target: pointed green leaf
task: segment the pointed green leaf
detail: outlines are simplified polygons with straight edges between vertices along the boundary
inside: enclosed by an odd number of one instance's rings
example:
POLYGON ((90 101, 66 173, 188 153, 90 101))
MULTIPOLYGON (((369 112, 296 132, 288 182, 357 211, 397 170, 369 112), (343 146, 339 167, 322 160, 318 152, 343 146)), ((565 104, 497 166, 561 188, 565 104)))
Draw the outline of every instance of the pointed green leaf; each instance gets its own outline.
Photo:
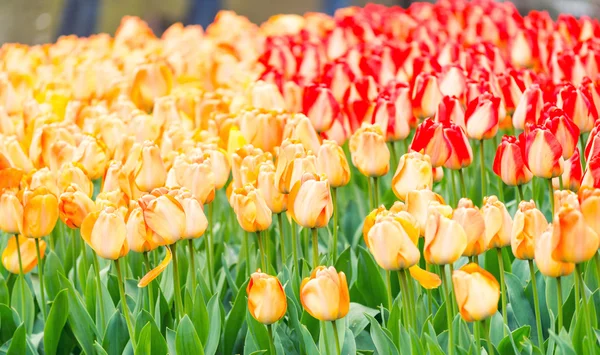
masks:
POLYGON ((177 329, 176 338, 176 353, 179 355, 185 355, 189 354, 204 355, 204 350, 198 336, 193 324, 190 319, 186 314, 179 324, 177 329))
POLYGON ((44 350, 46 354, 52 355, 56 354, 57 348, 63 328, 67 320, 69 312, 69 307, 67 290, 64 289, 58 293, 55 298, 49 313, 48 318, 44 327, 44 350))

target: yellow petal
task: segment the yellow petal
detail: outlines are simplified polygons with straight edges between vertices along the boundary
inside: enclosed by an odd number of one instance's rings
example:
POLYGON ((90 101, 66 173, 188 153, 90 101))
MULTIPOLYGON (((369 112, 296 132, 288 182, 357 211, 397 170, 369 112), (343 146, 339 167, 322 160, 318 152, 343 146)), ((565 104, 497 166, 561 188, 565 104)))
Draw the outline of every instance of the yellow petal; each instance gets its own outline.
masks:
POLYGON ((415 265, 411 267, 410 266, 409 270, 411 277, 417 281, 424 288, 429 289, 433 289, 438 288, 441 284, 441 279, 437 274, 429 272, 420 268, 418 265, 415 265))
POLYGON ((148 272, 138 283, 138 287, 145 287, 159 275, 163 272, 171 261, 172 255, 169 245, 166 248, 166 253, 165 257, 161 263, 153 269, 148 272))

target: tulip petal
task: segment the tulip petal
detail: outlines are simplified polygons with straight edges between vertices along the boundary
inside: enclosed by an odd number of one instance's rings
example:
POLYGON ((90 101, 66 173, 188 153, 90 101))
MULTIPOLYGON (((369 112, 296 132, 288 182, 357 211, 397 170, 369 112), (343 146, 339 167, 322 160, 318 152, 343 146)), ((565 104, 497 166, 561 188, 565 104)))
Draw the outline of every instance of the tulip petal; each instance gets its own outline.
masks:
POLYGON ((417 265, 415 265, 411 267, 410 266, 409 270, 411 277, 417 281, 423 288, 428 289, 433 289, 438 288, 441 284, 441 278, 436 274, 422 269, 417 265))
POLYGON ((166 248, 166 253, 165 257, 161 262, 161 263, 151 270, 139 280, 138 287, 145 287, 152 281, 157 277, 166 269, 172 258, 172 253, 168 245, 166 248))

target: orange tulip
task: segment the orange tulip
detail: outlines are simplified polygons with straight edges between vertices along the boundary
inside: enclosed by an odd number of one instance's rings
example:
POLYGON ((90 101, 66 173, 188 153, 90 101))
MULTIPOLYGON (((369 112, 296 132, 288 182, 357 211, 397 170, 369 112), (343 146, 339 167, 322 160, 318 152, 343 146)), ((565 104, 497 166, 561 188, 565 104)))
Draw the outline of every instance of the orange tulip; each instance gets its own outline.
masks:
POLYGON ((189 190, 184 188, 170 190, 169 194, 174 197, 182 205, 185 215, 185 229, 181 239, 191 239, 198 238, 204 234, 208 226, 208 221, 204 213, 202 206, 189 190))
MULTIPOLYGON (((23 273, 28 273, 36 266, 38 262, 35 244, 35 240, 18 235, 19 241, 19 249, 18 251, 15 237, 9 238, 8 243, 2 254, 2 263, 5 269, 14 274, 20 274, 19 261, 19 251, 22 265, 23 267, 23 273)), ((46 247, 46 243, 42 240, 39 242, 40 252, 40 257, 44 257, 46 247)))
POLYGON ((549 277, 558 277, 570 275, 574 271, 575 267, 574 263, 559 261, 553 257, 553 226, 550 224, 546 231, 543 232, 535 242, 535 263, 542 274, 549 277))
POLYGON ((311 151, 316 154, 318 151, 321 144, 321 140, 317 132, 307 117, 302 114, 293 114, 287 121, 284 130, 283 138, 290 139, 299 141, 304 147, 307 152, 311 151))
POLYGON ((427 218, 429 213, 429 207, 434 207, 445 216, 449 218, 452 216, 452 207, 445 205, 444 200, 440 195, 429 190, 415 190, 409 192, 406 196, 406 209, 416 220, 420 230, 420 235, 424 235, 427 222, 427 218))
POLYGON ((599 245, 599 236, 593 229, 586 224, 582 212, 569 205, 562 205, 558 210, 554 217, 554 221, 552 237, 552 258, 558 261, 578 264, 589 260, 597 253, 599 245))
POLYGON ((405 200, 408 193, 413 190, 419 190, 426 189, 431 190, 433 185, 433 170, 429 156, 416 152, 410 152, 401 156, 396 171, 392 180, 392 189, 395 195, 401 200, 405 200))
POLYGON ((10 235, 18 234, 22 230, 23 218, 23 206, 18 196, 15 192, 6 189, 0 196, 0 214, 3 218, 0 218, 0 230, 10 235))
POLYGON ((332 188, 338 188, 347 185, 350 180, 351 173, 347 159, 343 150, 334 140, 324 140, 318 151, 317 162, 317 171, 321 174, 325 174, 332 188))
POLYGON ((290 214, 299 225, 306 228, 321 228, 327 226, 330 219, 333 213, 333 203, 329 183, 326 177, 311 173, 305 173, 302 177, 300 181, 296 182, 289 195, 288 206, 290 214))
POLYGON ((252 274, 246 290, 248 301, 248 310, 253 317, 258 321, 264 324, 271 324, 276 322, 281 319, 285 315, 287 308, 287 299, 283 288, 277 277, 262 273, 259 268, 258 271, 252 274))
POLYGON ((300 299, 303 307, 310 315, 319 320, 326 321, 334 321, 342 318, 346 316, 349 310, 350 299, 346 277, 342 271, 338 273, 334 267, 319 266, 312 271, 311 275, 303 280, 300 289, 300 299))
MULTIPOLYGON (((34 168, 33 164, 24 150, 22 144, 16 136, 9 136, 0 138, 0 142, 2 146, 0 149, 2 151, 13 167, 20 169, 27 173, 31 172, 34 168)), ((1 129, 0 132, 4 132, 1 129)))
POLYGON ((247 142, 258 148, 262 149, 263 151, 274 152, 275 148, 281 144, 283 135, 284 125, 284 120, 285 116, 277 112, 264 110, 255 110, 249 111, 244 111, 240 114, 238 119, 240 131, 247 142))
POLYGON ((463 253, 464 256, 474 256, 483 253, 486 249, 484 236, 485 232, 485 221, 481 212, 473 203, 469 198, 461 198, 453 214, 452 219, 460 224, 463 228, 467 237, 467 246, 463 253))
POLYGON ((140 253, 147 252, 153 250, 161 244, 162 239, 155 234, 145 223, 143 210, 138 206, 134 206, 130 211, 127 217, 126 223, 127 239, 130 250, 140 253))
POLYGON ((385 140, 385 136, 378 125, 369 125, 365 124, 353 134, 350 140, 350 150, 353 163, 364 176, 371 177, 377 177, 385 175, 389 170, 390 153, 385 140))
POLYGON ((405 211, 400 213, 387 215, 376 218, 375 222, 368 232, 368 246, 376 261, 380 267, 386 270, 396 270, 407 269, 418 263, 420 257, 420 253, 418 247, 419 230, 413 217, 405 211))
POLYGON ((113 191, 101 192, 96 196, 95 203, 97 209, 103 209, 106 207, 111 206, 115 208, 125 216, 126 216, 131 204, 135 204, 135 200, 130 200, 126 194, 119 190, 115 190, 113 191))
POLYGON ((154 105, 154 99, 170 94, 173 83, 172 72, 166 64, 162 63, 146 63, 138 66, 135 70, 130 94, 131 100, 135 103, 137 107, 147 112, 151 110, 154 105))
POLYGON ((365 218, 363 225, 363 238, 368 249, 369 247, 369 243, 368 234, 370 230, 374 225, 379 215, 380 216, 386 216, 390 214, 388 210, 386 210, 385 206, 381 205, 375 209, 370 212, 365 218))
MULTIPOLYGON (((290 160, 287 160, 287 164, 283 170, 282 175, 279 176, 278 185, 280 193, 291 193, 293 188, 301 179, 304 173, 312 173, 316 174, 317 168, 316 169, 317 162, 316 157, 309 151, 305 156, 299 155, 290 160)), ((276 172, 276 180, 277 178, 277 170, 276 172)), ((278 165, 279 167, 279 160, 278 165)))
POLYGON ((516 212, 513 223, 511 235, 511 246, 514 256, 519 259, 526 260, 530 260, 534 258, 535 240, 548 228, 548 223, 542 212, 538 209, 533 201, 521 201, 516 212))
POLYGON ((578 209, 580 208, 579 200, 577 194, 572 191, 568 190, 555 190, 554 193, 554 201, 555 211, 554 209, 553 214, 557 213, 561 206, 566 205, 572 206, 573 208, 578 209))
POLYGON ((166 179, 166 170, 160 154, 160 150, 157 145, 149 141, 145 141, 140 152, 139 161, 134 173, 135 185, 142 191, 149 192, 156 188, 164 186, 166 179))
POLYGON ((600 189, 596 188, 592 188, 584 187, 579 192, 579 198, 581 202, 580 208, 584 218, 586 224, 590 227, 600 236, 600 189))
POLYGON ((276 186, 275 179, 275 167, 271 161, 261 163, 257 181, 257 187, 261 192, 269 209, 275 214, 281 213, 287 211, 287 205, 288 195, 280 193, 276 186))
POLYGON ((74 229, 80 227, 85 217, 96 210, 96 205, 92 199, 88 195, 81 191, 77 185, 72 184, 60 195, 59 200, 58 207, 60 219, 68 226, 74 229))
POLYGON ((150 194, 142 196, 137 202, 142 209, 147 226, 162 239, 161 245, 170 245, 181 239, 185 232, 186 224, 186 216, 182 205, 174 197, 169 194, 169 190, 165 188, 160 188, 152 191, 150 194))
POLYGON ((513 221, 504 204, 495 196, 484 197, 484 205, 481 210, 483 214, 485 223, 485 246, 487 249, 496 248, 502 248, 511 244, 511 236, 513 221))
POLYGON ((88 197, 92 197, 93 191, 94 186, 89 177, 85 173, 83 168, 80 164, 76 163, 71 163, 65 165, 59 170, 57 180, 58 187, 60 192, 64 193, 69 186, 73 184, 83 193, 87 195, 88 197))
POLYGON ((201 146, 201 147, 204 152, 210 156, 211 165, 215 180, 215 189, 218 190, 224 187, 228 180, 230 175, 231 167, 228 156, 226 151, 220 148, 215 144, 205 144, 201 146))
POLYGON ((439 265, 452 264, 462 255, 467 246, 467 236, 461 225, 457 222, 443 215, 433 207, 430 207, 425 232, 424 256, 428 263, 439 265))
POLYGON ((34 190, 25 190, 23 194, 23 223, 22 234, 27 237, 32 238, 41 238, 50 234, 54 228, 59 217, 58 206, 58 199, 46 187, 39 187, 34 190))
POLYGON ((460 314, 465 321, 470 322, 483 320, 488 318, 497 312, 498 304, 500 297, 500 285, 493 275, 475 263, 470 263, 453 272, 452 278, 454 291, 460 314))
POLYGON ((129 198, 133 198, 132 188, 131 183, 128 178, 127 172, 125 170, 122 163, 113 159, 109 164, 103 179, 102 184, 101 192, 108 192, 118 190, 123 191, 129 198))
POLYGON ((102 258, 115 260, 128 254, 129 248, 126 237, 127 231, 125 222, 122 215, 116 211, 113 207, 107 207, 102 210, 90 213, 83 221, 81 225, 81 235, 84 241, 102 258))
POLYGON ((81 164, 91 180, 95 180, 104 176, 105 171, 109 161, 109 159, 105 145, 99 140, 92 136, 84 135, 83 138, 77 147, 74 153, 74 159, 81 164))
POLYGON ((268 229, 272 221, 272 212, 268 207, 260 190, 249 184, 248 184, 243 188, 235 189, 232 194, 230 200, 237 217, 238 222, 243 229, 248 232, 256 232, 268 229))
POLYGON ((33 190, 39 187, 45 187, 53 194, 57 197, 59 196, 61 192, 58 186, 57 181, 57 174, 46 167, 43 168, 35 171, 30 175, 30 179, 25 179, 23 180, 29 180, 29 184, 24 183, 25 187, 31 190, 33 190))
POLYGON ((209 154, 202 154, 201 156, 191 155, 187 157, 183 156, 177 157, 173 165, 177 181, 180 185, 189 189, 198 201, 202 204, 206 204, 213 201, 215 194, 215 174, 213 173, 212 164, 209 154))

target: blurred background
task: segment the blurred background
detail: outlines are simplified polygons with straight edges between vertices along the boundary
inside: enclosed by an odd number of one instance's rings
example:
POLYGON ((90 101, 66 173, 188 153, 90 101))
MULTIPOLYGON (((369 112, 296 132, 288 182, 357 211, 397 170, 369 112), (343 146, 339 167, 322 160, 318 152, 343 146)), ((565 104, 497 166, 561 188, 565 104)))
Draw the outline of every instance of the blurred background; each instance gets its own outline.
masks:
MULTIPOLYGON (((65 34, 73 34, 84 36, 99 32, 114 33, 124 15, 136 15, 147 21, 158 36, 173 22, 182 22, 186 24, 199 24, 206 26, 211 22, 218 10, 224 9, 232 10, 247 17, 255 23, 261 23, 274 14, 283 13, 295 13, 300 14, 310 11, 319 11, 333 14, 336 8, 352 5, 364 6, 368 1, 361 0, 206 0, 0 0, 0 43, 17 42, 28 44, 36 44, 52 42, 59 36, 65 34)), ((523 15, 534 9, 547 11, 555 18, 558 13, 569 13, 576 16, 587 15, 593 17, 600 17, 600 0, 513 0, 523 15)), ((370 2, 407 7, 414 1, 408 0, 383 0, 370 2)))

